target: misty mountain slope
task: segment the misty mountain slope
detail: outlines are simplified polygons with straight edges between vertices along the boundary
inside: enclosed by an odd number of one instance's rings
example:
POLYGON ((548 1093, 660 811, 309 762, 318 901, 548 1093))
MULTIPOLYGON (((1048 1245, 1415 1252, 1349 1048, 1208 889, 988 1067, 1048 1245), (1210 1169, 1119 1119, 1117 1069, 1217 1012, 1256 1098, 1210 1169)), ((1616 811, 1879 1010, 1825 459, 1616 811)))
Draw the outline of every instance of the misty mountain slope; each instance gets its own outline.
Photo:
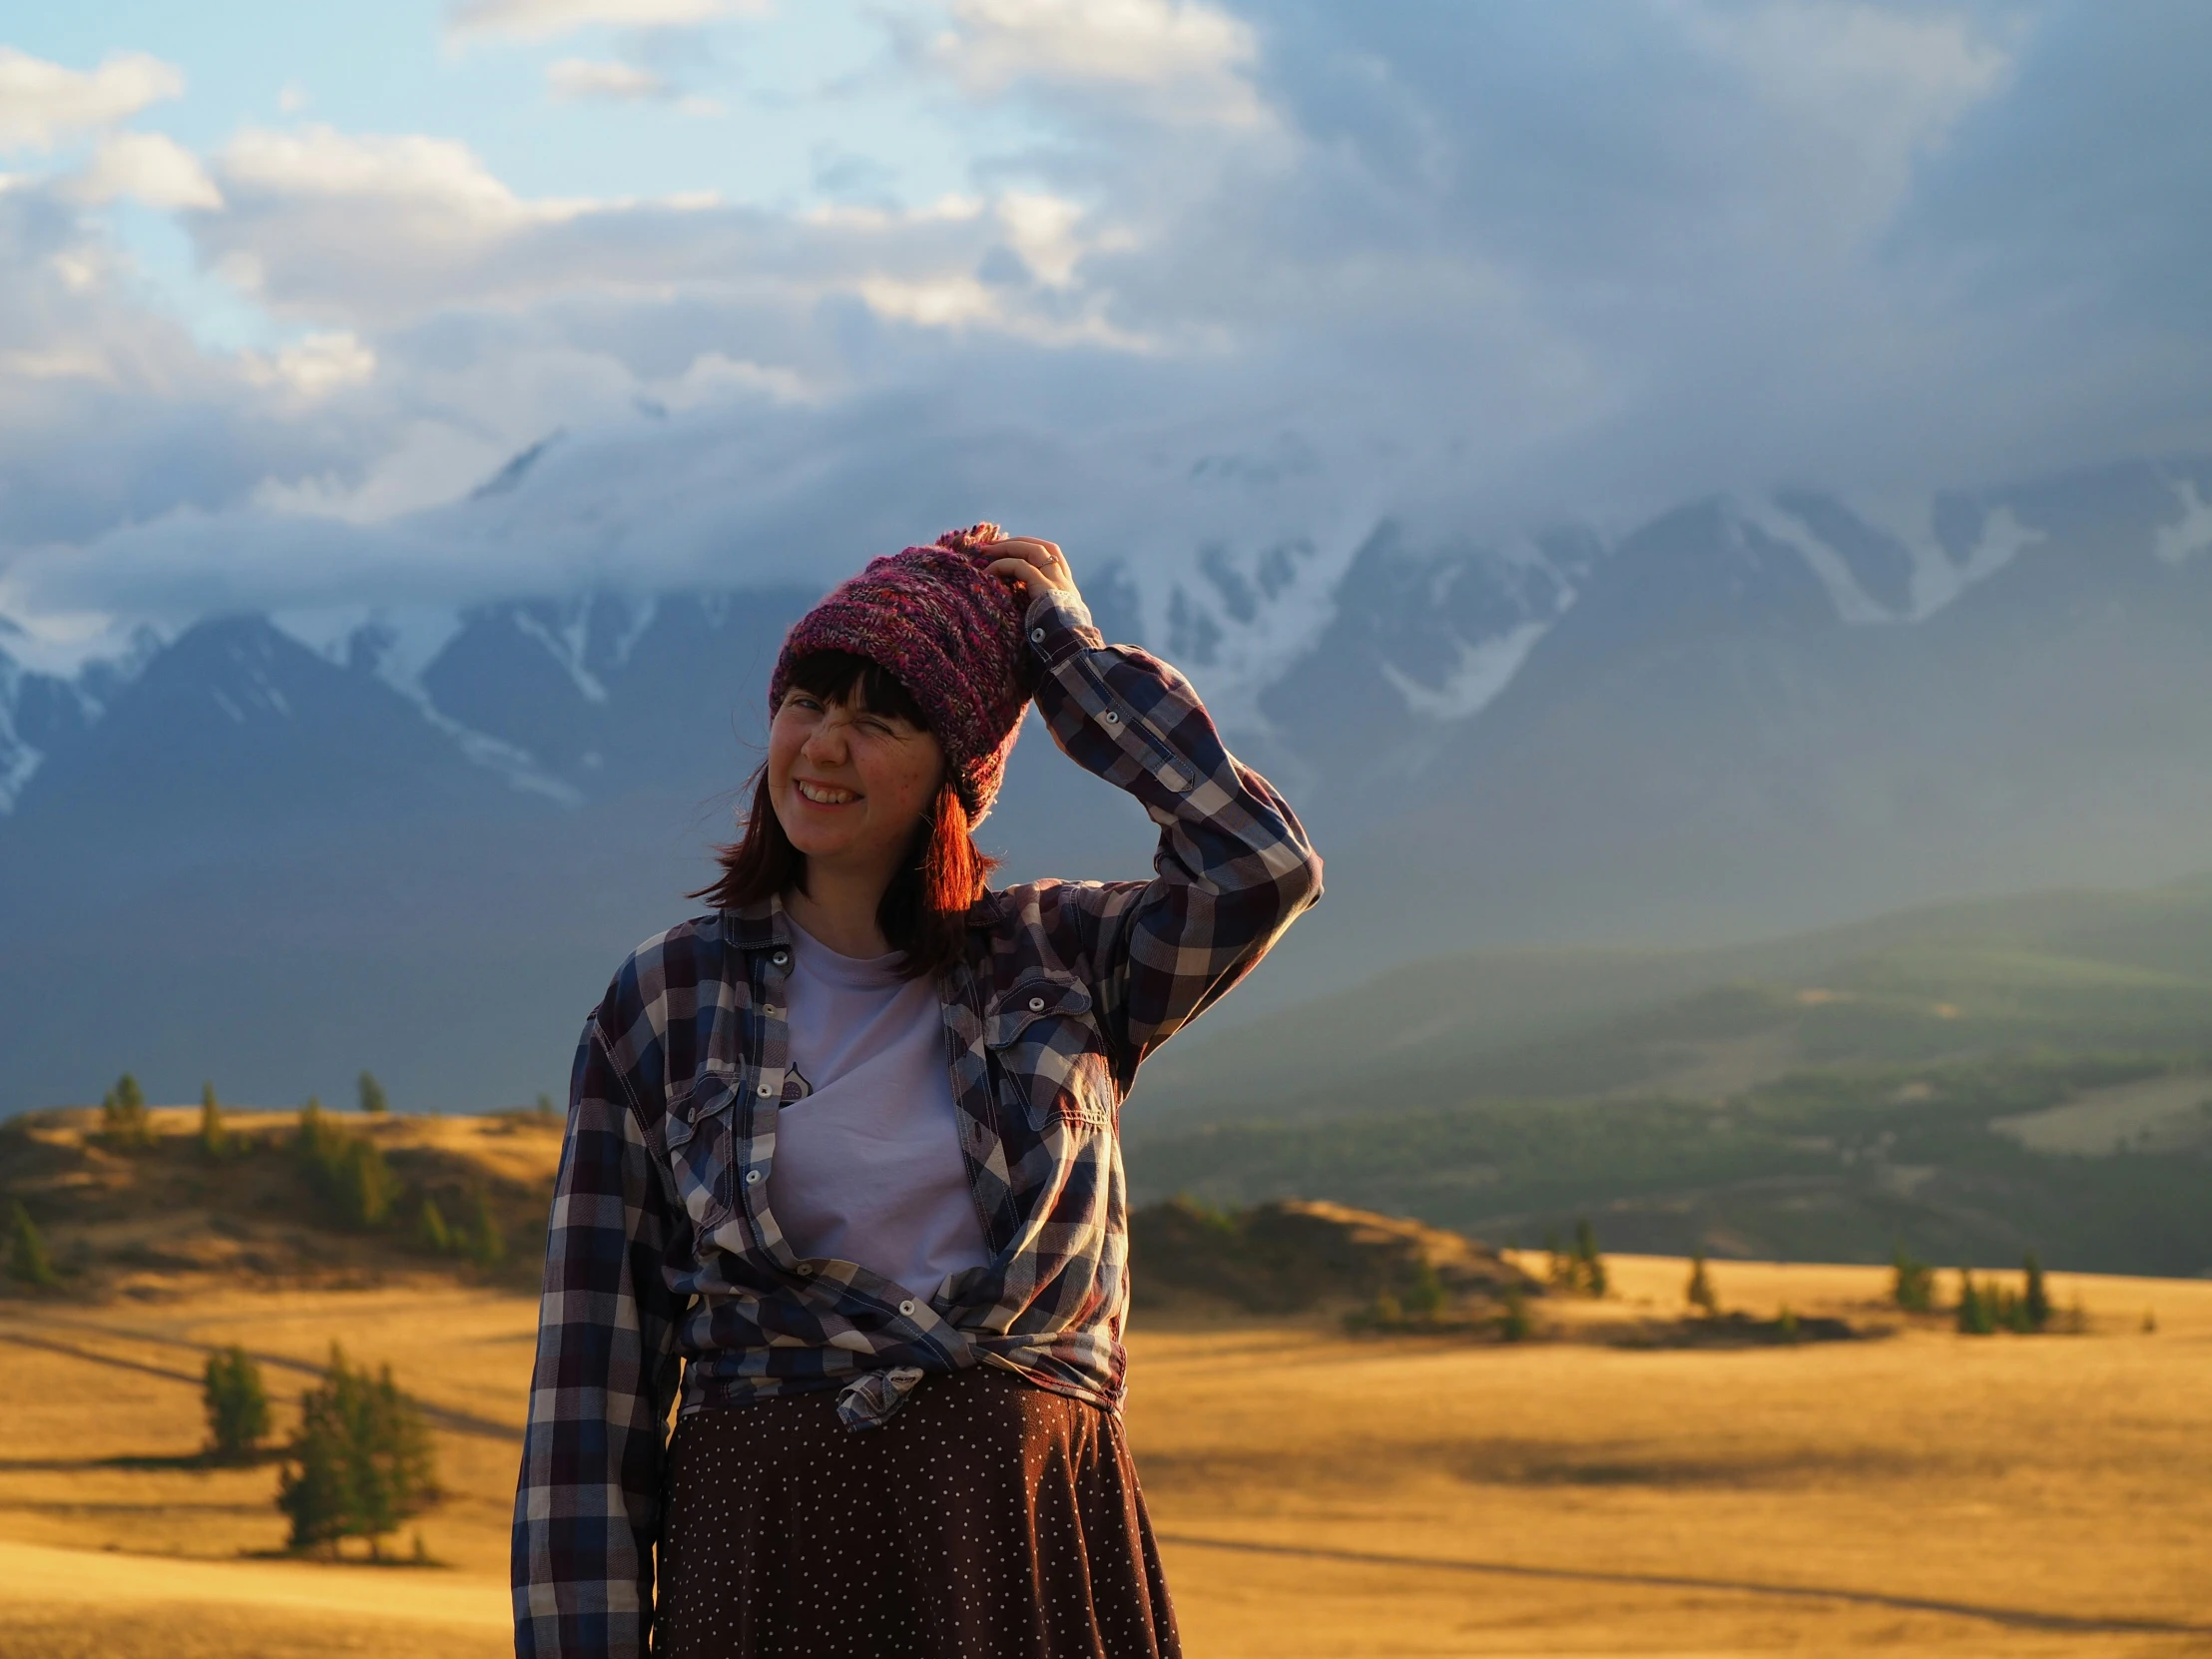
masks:
POLYGON ((2032 1052, 2212 1052, 2212 882, 2202 879, 2139 891, 2056 891, 1919 907, 1850 925, 1746 945, 1693 950, 1499 949, 1412 963, 1331 997, 1224 1030, 1199 1027, 1150 1062, 1125 1117, 1133 1138, 1175 1134, 1184 1123, 1295 1117, 1333 1120, 1482 1099, 1571 1098, 1638 1090, 1718 1096, 1802 1066, 2032 1052))
MULTIPOLYGON (((1424 955, 1481 939, 1714 940, 1835 921, 1904 901, 2048 884, 2166 879, 2201 865, 2212 846, 2212 557, 2159 558, 2156 537, 2176 506, 2169 480, 2150 469, 2123 469, 2022 501, 2045 525, 2005 563, 1920 622, 1846 622, 1796 551, 1715 504, 1672 515, 1623 542, 1482 716, 1454 731, 1399 810, 1330 847, 1331 898, 1291 951, 1328 962, 1382 936, 1395 954, 1424 955)), ((1283 997, 1342 976, 1301 963, 1279 977, 1283 997)))
POLYGON ((2030 1248, 2062 1267, 2170 1274, 2212 1272, 2212 884, 2201 880, 2149 891, 2050 893, 1910 911, 1857 927, 1745 949, 1688 953, 1671 963, 1683 980, 1724 969, 1730 976, 1659 997, 1666 959, 1609 952, 1527 953, 1528 981, 1582 993, 1579 1018, 1519 1021, 1482 1007, 1449 1021, 1446 990, 1498 994, 1514 984, 1515 952, 1421 964, 1337 998, 1161 1056, 1140 1084, 1125 1119, 1131 1188, 1141 1201, 1179 1192, 1224 1205, 1293 1197, 1370 1206, 1529 1244, 1590 1216, 1611 1248, 1769 1258, 1880 1261, 1901 1244, 1928 1260, 2003 1266, 2030 1248), (1315 1040, 1319 1031, 1373 1030, 1377 1040, 1348 1057, 1315 1040), (1568 965, 1580 955, 1590 970, 1576 987, 1568 965))
MULTIPOLYGON (((1903 529, 1812 491, 1688 504, 1611 543, 1573 529, 1495 543, 1382 519, 1355 544, 1274 534, 1241 549, 1197 533, 1186 568, 1085 561, 1094 609, 1109 634, 1164 650, 1208 696, 1237 752, 1283 786, 1328 859, 1328 898, 1206 1026, 1221 1030, 1399 964, 1490 945, 1729 945, 1948 896, 2165 879, 2212 860, 2212 548, 2196 546, 2212 467, 2196 462, 2131 465, 1938 501, 1903 529)), ((178 1095, 218 1071, 276 1101, 339 1085, 369 1058, 417 1102, 461 1106, 523 1098, 559 1079, 575 1023, 624 949, 691 911, 760 754, 772 653, 816 589, 798 581, 741 590, 538 595, 473 606, 210 619, 60 672, 26 634, 0 632, 0 1000, 11 1058, 0 1108, 92 1096, 127 1063, 178 1095), (116 976, 114 927, 167 966, 116 976)), ((1032 716, 981 841, 1006 859, 1000 877, 1146 875, 1158 832, 1130 801, 1065 762, 1032 716)), ((1492 1014, 1471 1017, 1470 1044, 1682 987, 1680 961, 1632 954, 1605 968, 1500 956, 1492 1014)), ((558 444, 509 491, 457 511, 566 500, 558 444)))

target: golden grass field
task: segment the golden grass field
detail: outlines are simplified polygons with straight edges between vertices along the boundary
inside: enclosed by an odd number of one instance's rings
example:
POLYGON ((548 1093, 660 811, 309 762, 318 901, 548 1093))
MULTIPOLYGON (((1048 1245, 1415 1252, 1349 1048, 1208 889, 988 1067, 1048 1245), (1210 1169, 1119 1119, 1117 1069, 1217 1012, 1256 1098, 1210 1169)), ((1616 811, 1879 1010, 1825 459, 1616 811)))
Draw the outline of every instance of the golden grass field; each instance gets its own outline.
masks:
MULTIPOLYGON (((2094 1327, 2087 1337, 1964 1339, 1927 1327, 1879 1341, 1734 1351, 1632 1350, 1564 1340, 1511 1348, 1427 1339, 1350 1341, 1317 1324, 1141 1327, 1134 1334, 1130 1427, 1193 1656, 1850 1652, 2212 1655, 2212 1283, 2056 1277, 2057 1300, 2084 1299, 2094 1327)), ((505 1533, 535 1313, 526 1297, 430 1282, 364 1291, 145 1294, 90 1309, 49 1302, 0 1304, 0 1656, 492 1655, 506 1651, 505 1533), (207 1344, 244 1343, 288 1402, 335 1339, 396 1376, 435 1411, 446 1499, 421 1525, 438 1568, 282 1560, 273 1467, 213 1472, 188 1465, 202 1438, 198 1377, 207 1344)), ((1722 1264, 1713 1271, 1729 1306, 1874 1318, 1886 1277, 1874 1269, 1722 1264)), ((1612 1303, 1545 1308, 1545 1317, 1587 1323, 1679 1309, 1683 1263, 1615 1257, 1612 1303)))

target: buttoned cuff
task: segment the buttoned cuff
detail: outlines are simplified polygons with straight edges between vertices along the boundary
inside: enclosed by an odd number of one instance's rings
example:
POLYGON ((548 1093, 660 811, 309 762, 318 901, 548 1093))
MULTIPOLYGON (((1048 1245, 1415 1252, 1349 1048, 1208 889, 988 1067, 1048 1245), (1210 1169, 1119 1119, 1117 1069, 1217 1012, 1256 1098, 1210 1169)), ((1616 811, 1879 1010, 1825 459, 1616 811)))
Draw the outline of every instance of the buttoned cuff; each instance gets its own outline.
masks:
POLYGON ((1048 589, 1031 600, 1025 613, 1024 630, 1030 648, 1048 667, 1054 667, 1081 651, 1100 648, 1104 642, 1085 604, 1077 594, 1048 589))

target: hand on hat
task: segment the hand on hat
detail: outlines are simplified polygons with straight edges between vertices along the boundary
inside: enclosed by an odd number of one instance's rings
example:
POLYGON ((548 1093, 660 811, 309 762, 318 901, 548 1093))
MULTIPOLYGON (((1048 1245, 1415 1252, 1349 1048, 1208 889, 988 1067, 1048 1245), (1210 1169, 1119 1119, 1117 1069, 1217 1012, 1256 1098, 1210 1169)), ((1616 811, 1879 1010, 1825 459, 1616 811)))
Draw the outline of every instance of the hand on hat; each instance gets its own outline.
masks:
POLYGON ((1022 589, 1032 597, 1046 590, 1075 594, 1077 590, 1065 555, 1057 544, 1042 539, 1025 537, 1005 537, 993 545, 993 550, 1004 553, 987 566, 988 571, 1022 589))

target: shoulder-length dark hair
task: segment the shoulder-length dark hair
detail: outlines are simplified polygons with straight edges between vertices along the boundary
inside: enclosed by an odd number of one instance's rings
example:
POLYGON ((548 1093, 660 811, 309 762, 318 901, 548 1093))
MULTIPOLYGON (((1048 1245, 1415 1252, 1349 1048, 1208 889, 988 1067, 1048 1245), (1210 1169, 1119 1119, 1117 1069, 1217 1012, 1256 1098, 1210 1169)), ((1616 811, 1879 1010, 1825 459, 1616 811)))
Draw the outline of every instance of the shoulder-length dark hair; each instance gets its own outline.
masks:
MULTIPOLYGON (((974 844, 968 814, 948 776, 916 830, 908 857, 879 900, 875 919, 889 945, 904 954, 901 975, 913 979, 949 967, 965 955, 966 912, 985 893, 987 878, 999 862, 974 844)), ((789 839, 774 810, 766 762, 753 776, 753 802, 742 837, 717 849, 722 877, 690 896, 708 899, 720 909, 733 909, 806 887, 806 858, 789 839)), ((789 685, 833 704, 849 705, 929 730, 929 721, 905 687, 879 664, 854 654, 830 649, 805 655, 793 667, 789 685)))

